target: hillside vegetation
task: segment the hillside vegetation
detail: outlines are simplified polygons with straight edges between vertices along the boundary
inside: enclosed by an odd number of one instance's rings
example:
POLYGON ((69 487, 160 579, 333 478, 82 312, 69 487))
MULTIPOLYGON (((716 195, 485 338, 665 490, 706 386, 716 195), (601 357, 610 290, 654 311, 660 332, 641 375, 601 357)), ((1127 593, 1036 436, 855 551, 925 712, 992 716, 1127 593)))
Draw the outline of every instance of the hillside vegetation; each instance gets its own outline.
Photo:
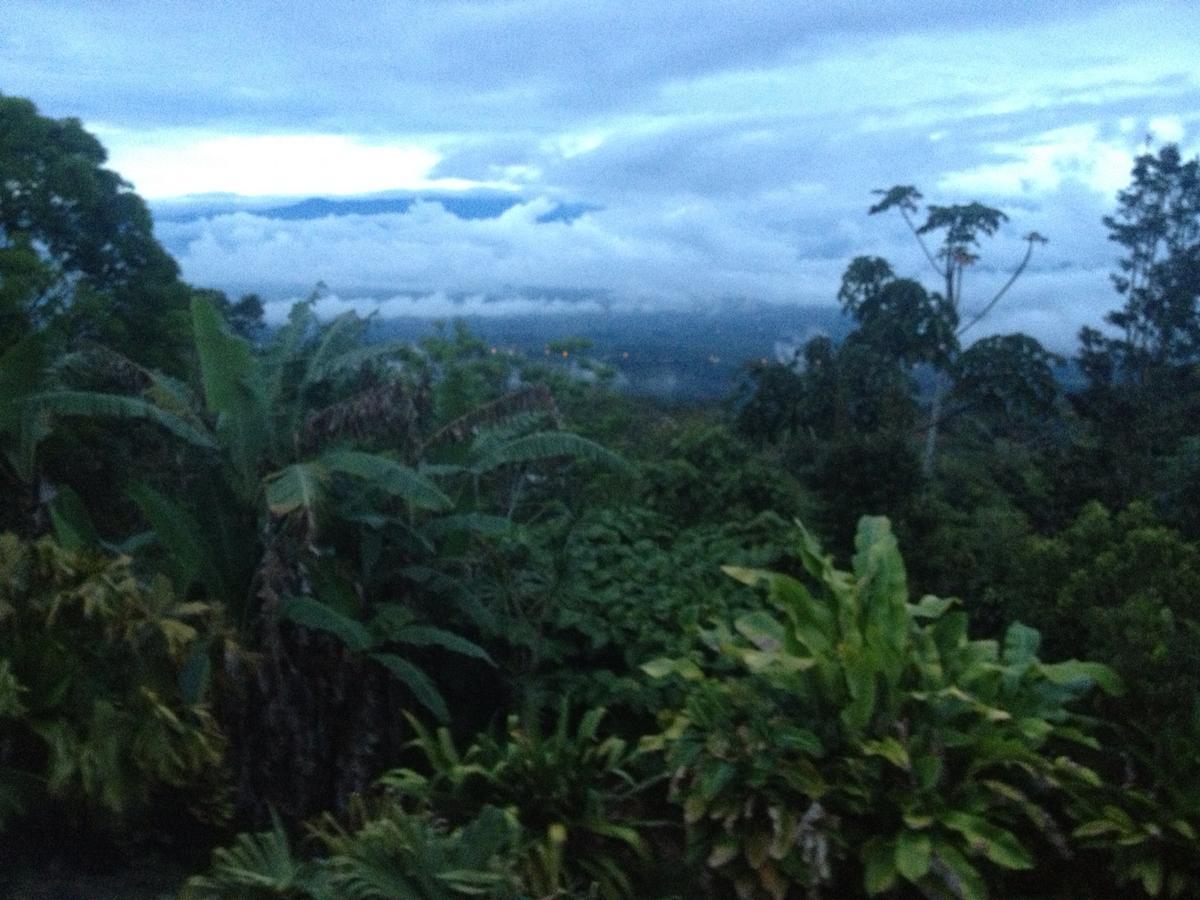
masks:
MULTIPOLYGON (((974 338, 963 287, 1005 214, 976 203, 939 207, 905 185, 881 192, 872 212, 904 216, 938 276, 935 288, 898 276, 883 258, 849 260, 839 299, 855 328, 845 340, 812 339, 790 363, 753 362, 729 403, 680 411, 611 391, 611 369, 585 359, 576 371, 492 349, 460 325, 411 342, 372 342, 354 313, 321 322, 309 300, 273 332, 262 327, 262 302, 189 287, 154 239, 144 203, 104 164, 103 148, 75 122, 44 119, 29 102, 0 96, 0 775, 1 887, 19 895, 33 861, 103 878, 156 859, 187 898, 992 898, 1194 897, 1200 894, 1200 168, 1170 145, 1140 157, 1106 224, 1120 254, 1107 326, 1080 334, 1081 389, 1066 395, 1053 373, 1057 359, 1026 334, 974 338)), ((1020 268, 1011 291, 993 302, 1020 303, 1020 268)))

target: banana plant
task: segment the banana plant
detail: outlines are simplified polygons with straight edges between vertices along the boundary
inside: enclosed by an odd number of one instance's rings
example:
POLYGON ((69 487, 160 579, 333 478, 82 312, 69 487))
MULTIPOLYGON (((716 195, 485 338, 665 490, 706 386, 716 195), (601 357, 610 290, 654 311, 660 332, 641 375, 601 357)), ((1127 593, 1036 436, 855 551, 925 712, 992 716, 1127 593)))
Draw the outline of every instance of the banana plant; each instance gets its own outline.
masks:
POLYGON ((682 808, 692 844, 710 868, 733 882, 740 896, 782 899, 792 890, 848 892, 856 879, 872 897, 909 884, 926 896, 978 900, 1007 871, 1031 870, 1040 863, 1037 853, 1067 852, 1063 813, 1076 793, 1097 786, 1100 778, 1077 759, 1081 750, 1099 749, 1088 720, 1069 708, 1094 686, 1113 693, 1122 689, 1114 673, 1100 664, 1072 661, 1050 664, 1037 659, 1038 632, 1014 623, 1002 642, 969 639, 966 614, 953 609, 956 601, 927 596, 910 603, 903 563, 886 518, 864 518, 859 525, 852 571, 839 571, 806 531, 797 552, 810 581, 759 570, 726 568, 727 574, 747 584, 766 587, 769 606, 707 631, 703 642, 726 666, 711 672, 705 655, 652 661, 643 668, 654 677, 678 677, 690 686, 689 700, 646 749, 663 751, 675 773, 672 794, 682 808))
MULTIPOLYGON (((58 366, 59 388, 28 395, 19 408, 47 428, 63 416, 147 422, 160 428, 177 451, 128 492, 150 530, 121 542, 123 549, 164 562, 182 593, 222 602, 238 629, 238 645, 261 654, 254 666, 228 665, 226 673, 273 712, 233 724, 243 800, 260 819, 270 801, 290 816, 344 802, 349 789, 306 777, 318 751, 332 773, 351 771, 361 789, 380 755, 402 738, 361 715, 362 741, 338 742, 320 723, 346 719, 350 682, 374 693, 371 703, 383 702, 389 691, 376 672, 404 685, 417 703, 444 719, 445 703, 427 675, 402 654, 425 639, 457 653, 482 654, 476 645, 449 647, 451 632, 435 629, 434 620, 463 617, 422 601, 422 585, 409 576, 416 564, 437 561, 437 546, 455 534, 495 526, 469 489, 472 478, 525 478, 525 467, 540 457, 607 453, 580 438, 512 433, 472 470, 424 465, 421 457, 458 446, 482 446, 486 430, 542 409, 553 415, 553 400, 543 388, 517 392, 439 428, 432 420, 431 367, 407 345, 364 343, 365 321, 348 314, 322 326, 308 302, 295 306, 287 322, 261 350, 229 331, 213 303, 198 295, 190 307, 198 374, 193 385, 177 382, 97 347, 80 352, 58 366), (297 621, 297 601, 327 606, 329 613, 370 629, 383 611, 398 608, 412 616, 407 632, 359 646, 328 637, 338 632, 297 621), (76 389, 73 372, 100 368, 123 393, 76 389), (264 720, 286 733, 260 733, 264 720)), ((62 505, 61 523, 80 536, 89 530, 62 505)))
MULTIPOLYGON (((256 354, 249 343, 227 331, 215 306, 199 296, 192 303, 192 321, 201 392, 101 348, 92 348, 90 357, 122 368, 139 390, 134 395, 63 389, 24 393, 15 411, 0 409, 0 426, 18 413, 43 424, 57 418, 136 419, 154 423, 191 450, 196 468, 219 473, 219 480, 242 507, 262 517, 299 517, 313 530, 322 512, 338 513, 331 486, 335 476, 343 476, 411 504, 414 509, 447 510, 451 502, 430 480, 391 454, 320 446, 340 438, 332 424, 353 432, 353 405, 380 393, 379 386, 365 388, 349 398, 335 397, 321 409, 311 410, 313 396, 346 388, 346 383, 330 384, 331 379, 359 372, 366 363, 402 354, 396 345, 358 346, 363 322, 352 316, 343 316, 321 330, 308 304, 300 304, 264 354, 256 354)), ((212 594, 223 582, 213 574, 213 560, 233 557, 226 546, 199 548, 204 535, 229 531, 228 521, 210 529, 201 528, 192 513, 166 495, 140 484, 131 491, 161 548, 192 581, 202 580, 212 594), (204 567, 195 564, 198 557, 209 561, 204 567)), ((216 598, 237 606, 239 601, 227 583, 216 598)), ((388 383, 391 399, 409 399, 407 388, 388 383)), ((22 357, 0 371, 25 370, 31 365, 22 357)), ((26 459, 37 448, 22 445, 26 459)), ((408 410, 409 426, 415 425, 415 412, 408 410)))
MULTIPOLYGON (((140 390, 134 395, 63 389, 15 394, 22 399, 0 408, 0 428, 19 412, 44 424, 60 416, 151 421, 195 452, 198 465, 215 469, 238 502, 259 517, 297 518, 310 538, 326 516, 363 524, 362 508, 373 514, 368 525, 397 524, 413 530, 414 518, 379 516, 378 504, 363 503, 363 495, 404 504, 409 513, 448 512, 456 503, 432 479, 473 483, 472 506, 477 508, 479 479, 503 469, 511 470, 551 457, 577 457, 615 466, 626 465, 618 456, 579 436, 559 431, 522 432, 513 425, 530 422, 535 407, 553 414, 553 401, 543 389, 527 390, 487 405, 423 438, 428 401, 420 385, 393 376, 403 362, 414 363, 413 351, 400 344, 362 344, 364 321, 349 313, 322 328, 308 303, 297 304, 288 321, 262 353, 226 329, 218 311, 205 297, 195 297, 192 304, 192 321, 201 392, 97 347, 93 350, 126 371, 140 390), (421 465, 420 457, 464 441, 470 449, 465 464, 421 465), (364 443, 381 449, 358 449, 364 443)), ((139 486, 133 495, 166 553, 177 556, 197 556, 183 532, 219 534, 230 529, 229 523, 208 529, 171 527, 190 524, 187 512, 162 495, 155 498, 139 486)), ((0 385, 7 370, 25 379, 36 357, 19 346, 0 364, 0 385)), ((209 559, 236 557, 235 539, 207 552, 209 559)), ((469 528, 474 520, 461 518, 459 525, 469 528)), ((20 447, 27 457, 37 445, 20 447)))

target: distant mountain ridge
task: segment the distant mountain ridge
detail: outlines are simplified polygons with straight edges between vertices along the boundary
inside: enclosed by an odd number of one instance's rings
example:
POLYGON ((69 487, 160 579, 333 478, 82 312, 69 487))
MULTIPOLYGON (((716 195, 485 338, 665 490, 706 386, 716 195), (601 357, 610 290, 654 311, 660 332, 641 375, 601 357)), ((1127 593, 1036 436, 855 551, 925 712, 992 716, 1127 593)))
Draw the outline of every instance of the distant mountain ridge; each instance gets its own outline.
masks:
MULTIPOLYGON (((259 206, 250 201, 224 197, 211 199, 198 198, 192 203, 178 201, 156 205, 155 216, 161 222, 184 222, 240 212, 283 221, 298 221, 347 216, 369 216, 407 213, 419 201, 439 204, 449 213, 462 220, 483 220, 497 218, 527 199, 515 194, 414 194, 394 196, 374 196, 339 198, 312 197, 294 202, 270 206, 259 206)), ((587 212, 601 209, 597 205, 585 203, 559 203, 536 219, 540 223, 571 222, 587 212)))

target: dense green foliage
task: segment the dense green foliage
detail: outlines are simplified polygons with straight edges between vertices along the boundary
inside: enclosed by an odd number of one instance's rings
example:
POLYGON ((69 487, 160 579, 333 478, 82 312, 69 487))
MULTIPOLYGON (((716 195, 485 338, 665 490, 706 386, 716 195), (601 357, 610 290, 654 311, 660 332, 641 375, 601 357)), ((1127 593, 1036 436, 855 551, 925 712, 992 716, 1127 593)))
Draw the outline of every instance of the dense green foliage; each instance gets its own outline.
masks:
MULTIPOLYGON (((197 672, 202 633, 212 630, 212 610, 204 604, 181 602, 162 575, 147 583, 137 577, 128 558, 66 552, 48 537, 30 545, 6 533, 0 536, 0 717, 4 732, 0 750, 0 827, 21 812, 53 817, 55 809, 87 810, 99 827, 119 829, 148 816, 172 789, 191 789, 193 808, 210 816, 223 816, 219 795, 203 798, 199 791, 219 787, 224 741, 202 697, 197 672)), ((175 813, 185 808, 183 797, 176 797, 175 813)))
MULTIPOLYGON (((932 290, 872 256, 851 261, 838 298, 855 327, 846 340, 812 339, 789 364, 754 363, 732 408, 666 409, 609 391, 612 370, 586 359, 586 341, 563 343, 571 367, 493 351, 460 325, 412 343, 368 341, 366 322, 352 314, 322 322, 313 296, 275 330, 261 325, 262 301, 188 288, 151 236, 149 216, 78 123, 43 120, 28 102, 0 97, 0 163, 15 174, 0 191, 0 838, 36 846, 60 819, 75 823, 74 840, 106 857, 188 847, 193 872, 187 897, 984 897, 1194 896, 1200 889, 1200 478, 1197 170, 1171 147, 1141 157, 1108 225, 1121 252, 1115 332, 1084 331, 1078 363, 1083 383, 1065 391, 1053 356, 1023 333, 963 340, 982 319, 963 312, 971 265, 1007 216, 981 204, 919 207, 915 187, 891 188, 871 211, 900 213, 940 277, 932 290)), ((1009 296, 1041 238, 1031 233, 1025 257, 982 313, 1009 296)))
POLYGON ((657 660, 644 666, 653 675, 677 674, 696 685, 655 746, 664 746, 673 775, 673 796, 683 807, 690 842, 711 868, 735 883, 738 896, 784 898, 795 885, 847 895, 856 881, 872 896, 909 881, 928 896, 982 897, 1001 869, 1034 869, 1036 845, 1048 863, 1054 847, 1066 854, 1061 811, 1100 780, 1070 754, 1071 744, 1097 748, 1087 721, 1067 710, 1094 682, 1118 691, 1117 677, 1102 665, 1072 661, 1047 665, 1037 660, 1038 632, 1015 622, 1001 641, 968 639, 967 616, 931 594, 909 604, 905 570, 886 519, 862 519, 852 572, 838 571, 806 532, 800 538, 799 555, 817 590, 787 575, 729 567, 726 572, 741 582, 767 584, 774 611, 757 610, 704 634, 704 643, 736 666, 736 674, 707 678, 691 658, 657 660))

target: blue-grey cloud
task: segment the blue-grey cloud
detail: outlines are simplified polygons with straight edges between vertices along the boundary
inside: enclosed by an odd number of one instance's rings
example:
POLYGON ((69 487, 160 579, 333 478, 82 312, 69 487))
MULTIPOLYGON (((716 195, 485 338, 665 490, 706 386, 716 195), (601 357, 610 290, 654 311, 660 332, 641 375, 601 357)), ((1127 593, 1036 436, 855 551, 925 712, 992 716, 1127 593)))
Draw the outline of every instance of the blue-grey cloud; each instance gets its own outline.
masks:
POLYGON ((922 257, 899 219, 867 216, 871 188, 914 182, 936 203, 983 199, 1012 216, 973 274, 969 304, 987 297, 1022 253, 1021 235, 1032 228, 1052 238, 987 329, 1025 328, 1065 350, 1079 324, 1097 321, 1114 300, 1106 280, 1115 254, 1100 222, 1147 132, 1195 151, 1200 133, 1200 72, 1194 51, 1200 8, 1187 2, 1004 4, 975 0, 730 4, 721 0, 666 0, 649 4, 572 0, 191 3, 9 0, 0 27, 0 91, 30 95, 50 114, 80 116, 101 135, 138 189, 160 197, 191 191, 234 191, 257 196, 159 204, 159 231, 191 280, 231 290, 256 289, 275 299, 303 295, 322 278, 345 303, 400 297, 384 310, 445 303, 571 304, 684 305, 749 297, 779 304, 833 303, 840 272, 853 254, 884 254, 905 274, 927 277, 922 257), (305 195, 341 198, 296 207, 305 195))

